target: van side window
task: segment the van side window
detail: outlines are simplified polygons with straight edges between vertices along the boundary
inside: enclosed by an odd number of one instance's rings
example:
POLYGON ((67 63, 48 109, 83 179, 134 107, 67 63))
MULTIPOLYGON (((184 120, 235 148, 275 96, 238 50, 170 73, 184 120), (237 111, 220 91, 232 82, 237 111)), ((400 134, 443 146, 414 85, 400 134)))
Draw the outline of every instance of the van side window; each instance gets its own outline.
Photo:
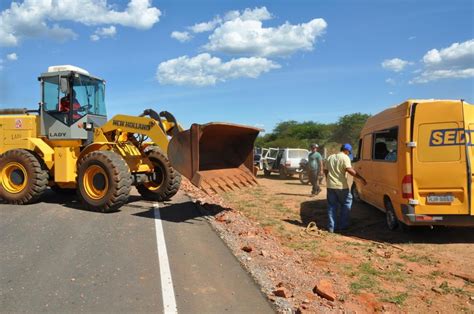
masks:
POLYGON ((371 155, 372 149, 371 150, 372 140, 372 134, 368 134, 364 136, 362 142, 362 159, 365 160, 369 160, 371 159, 371 155))
POLYGON ((388 129, 375 132, 373 138, 373 145, 372 149, 373 155, 373 160, 386 161, 393 162, 397 161, 398 128, 394 128, 388 129))

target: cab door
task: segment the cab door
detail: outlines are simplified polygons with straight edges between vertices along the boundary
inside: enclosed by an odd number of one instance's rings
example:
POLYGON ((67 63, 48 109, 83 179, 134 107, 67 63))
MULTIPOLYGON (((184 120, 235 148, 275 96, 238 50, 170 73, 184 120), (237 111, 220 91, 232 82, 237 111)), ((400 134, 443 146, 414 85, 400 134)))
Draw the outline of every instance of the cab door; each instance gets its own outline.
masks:
POLYGON ((411 123, 412 137, 417 146, 413 148, 412 163, 413 199, 419 204, 415 206, 416 214, 440 215, 470 214, 469 201, 472 196, 470 189, 471 173, 469 162, 472 154, 471 149, 466 156, 465 132, 463 106, 462 102, 444 101, 433 101, 435 102, 414 104, 411 123))

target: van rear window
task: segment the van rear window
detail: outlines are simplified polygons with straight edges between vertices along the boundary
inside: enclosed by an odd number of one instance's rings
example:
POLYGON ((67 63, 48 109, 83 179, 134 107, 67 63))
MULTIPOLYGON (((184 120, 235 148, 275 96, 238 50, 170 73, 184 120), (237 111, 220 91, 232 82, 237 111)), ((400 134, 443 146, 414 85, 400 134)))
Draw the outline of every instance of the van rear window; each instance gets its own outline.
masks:
POLYGON ((417 153, 417 158, 419 162, 435 162, 458 161, 461 157, 461 149, 464 149, 464 144, 456 139, 459 134, 456 130, 460 129, 460 125, 456 122, 447 122, 445 123, 434 123, 422 124, 418 126, 417 153))
POLYGON ((307 158, 308 156, 308 152, 305 150, 289 150, 288 155, 289 158, 301 158, 299 159, 307 158))

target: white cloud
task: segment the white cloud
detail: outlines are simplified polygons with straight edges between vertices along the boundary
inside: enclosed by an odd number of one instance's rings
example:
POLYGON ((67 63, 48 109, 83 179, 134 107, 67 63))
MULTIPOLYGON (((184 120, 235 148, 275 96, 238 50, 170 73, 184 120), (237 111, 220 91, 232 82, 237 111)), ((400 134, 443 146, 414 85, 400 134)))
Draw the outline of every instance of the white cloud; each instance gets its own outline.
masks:
POLYGON ((16 61, 18 58, 17 54, 15 53, 10 53, 12 54, 7 54, 7 56, 6 56, 8 60, 12 61, 16 61))
POLYGON ((314 19, 307 23, 292 25, 287 22, 279 27, 273 28, 263 28, 261 20, 244 20, 239 17, 226 22, 214 30, 214 31, 209 37, 209 43, 204 46, 205 50, 236 54, 258 56, 288 56, 300 50, 304 50, 309 51, 313 49, 317 38, 324 34, 327 24, 324 19, 314 19))
POLYGON ((258 78, 261 74, 281 67, 276 63, 268 59, 257 57, 233 59, 227 62, 223 62, 220 58, 214 57, 207 53, 203 53, 193 57, 183 56, 160 63, 157 70, 157 79, 162 84, 188 85, 203 86, 214 85, 218 82, 223 82, 228 80, 242 77, 253 78, 258 78))
POLYGON ((474 64, 474 39, 461 43, 454 43, 449 47, 441 49, 442 50, 433 49, 427 52, 423 57, 423 61, 426 66, 433 67, 458 66, 462 67, 471 66, 474 64))
POLYGON ((31 38, 44 36, 54 38, 61 41, 78 37, 71 29, 61 27, 57 23, 50 27, 49 22, 69 21, 89 25, 114 24, 141 29, 148 29, 158 22, 161 14, 159 9, 151 6, 151 0, 130 0, 125 11, 116 11, 111 5, 107 4, 107 0, 63 0, 59 1, 43 0, 26 0, 22 3, 12 2, 10 8, 3 10, 0 14, 0 46, 16 46, 23 38, 31 38))
POLYGON ((227 21, 234 20, 238 18, 245 21, 246 20, 252 20, 261 21, 268 20, 273 18, 272 14, 268 11, 266 7, 260 7, 262 8, 257 8, 251 9, 247 8, 242 12, 236 10, 227 12, 224 17, 224 20, 227 21))
POLYGON ((424 68, 419 75, 410 81, 410 83, 425 83, 441 79, 464 78, 474 77, 474 39, 473 39, 460 43, 454 43, 450 46, 446 48, 429 50, 423 57, 424 68))
POLYGON ((115 26, 109 26, 111 27, 107 27, 99 28, 95 31, 93 35, 89 36, 92 41, 97 41, 101 39, 102 38, 111 37, 111 38, 115 36, 117 32, 115 26))
POLYGON ((391 85, 396 85, 396 83, 395 79, 391 78, 388 78, 384 81, 387 83, 391 85))
POLYGON ((185 31, 185 32, 174 31, 171 33, 171 37, 181 42, 186 42, 192 39, 192 35, 188 34, 190 33, 185 31))
POLYGON ((199 33, 211 31, 220 23, 223 21, 218 17, 217 17, 212 20, 207 22, 203 22, 195 24, 194 25, 189 27, 190 30, 195 33, 199 33))
POLYGON ((441 79, 465 78, 469 78, 474 77, 474 68, 467 68, 469 69, 449 70, 428 70, 424 71, 418 76, 411 80, 410 83, 427 83, 431 81, 435 81, 441 79))
POLYGON ((313 50, 317 38, 323 35, 327 27, 327 22, 323 19, 314 19, 306 23, 298 24, 294 25, 287 22, 277 27, 271 27, 267 28, 263 27, 263 21, 272 19, 273 15, 268 11, 266 7, 257 7, 252 9, 248 8, 242 11, 230 11, 224 14, 224 17, 216 16, 210 21, 198 23, 187 28, 194 33, 210 32, 213 31, 209 38, 209 42, 203 47, 206 51, 240 55, 269 57, 267 56, 287 56, 301 50, 309 51, 313 50))
POLYGON ((385 69, 391 70, 395 72, 399 72, 403 71, 406 66, 414 64, 411 62, 407 61, 397 58, 393 58, 395 59, 387 59, 383 61, 381 65, 385 69))
POLYGON ((208 32, 214 30, 219 24, 239 18, 242 20, 252 20, 261 21, 271 19, 272 17, 271 13, 264 7, 252 9, 248 8, 241 12, 237 10, 230 11, 225 14, 223 19, 219 16, 214 17, 212 20, 205 22, 197 23, 192 26, 188 27, 192 32, 197 33, 208 32))

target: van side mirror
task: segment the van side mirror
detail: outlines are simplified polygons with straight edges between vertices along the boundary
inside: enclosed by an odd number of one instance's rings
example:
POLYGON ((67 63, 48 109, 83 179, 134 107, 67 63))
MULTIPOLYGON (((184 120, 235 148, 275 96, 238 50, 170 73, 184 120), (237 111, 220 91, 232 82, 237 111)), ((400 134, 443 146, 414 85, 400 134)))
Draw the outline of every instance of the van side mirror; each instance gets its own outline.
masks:
POLYGON ((63 94, 67 94, 69 90, 69 82, 67 78, 60 78, 60 90, 63 94))

